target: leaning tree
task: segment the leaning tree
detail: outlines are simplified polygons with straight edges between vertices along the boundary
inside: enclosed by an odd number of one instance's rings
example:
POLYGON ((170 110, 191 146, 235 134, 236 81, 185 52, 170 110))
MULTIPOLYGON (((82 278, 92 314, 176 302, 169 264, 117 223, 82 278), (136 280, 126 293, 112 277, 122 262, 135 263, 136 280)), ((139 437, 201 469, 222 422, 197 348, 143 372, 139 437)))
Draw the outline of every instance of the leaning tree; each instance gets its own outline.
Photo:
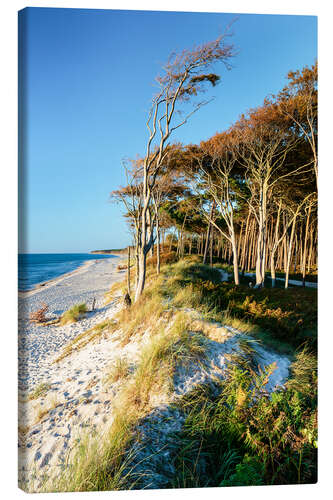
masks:
POLYGON ((139 274, 135 297, 136 302, 144 290, 146 273, 146 257, 154 242, 154 229, 155 219, 149 216, 152 202, 152 195, 155 185, 157 176, 166 159, 168 142, 171 135, 175 130, 187 123, 188 119, 203 106, 212 99, 197 99, 207 88, 207 84, 216 85, 220 78, 217 74, 208 71, 214 63, 221 62, 228 68, 230 68, 229 62, 234 54, 233 46, 227 42, 227 34, 211 42, 198 46, 191 50, 185 50, 178 54, 172 54, 163 69, 163 74, 157 78, 159 89, 157 94, 153 97, 146 124, 149 133, 146 146, 146 151, 142 168, 142 209, 140 217, 141 235, 138 251, 139 274))

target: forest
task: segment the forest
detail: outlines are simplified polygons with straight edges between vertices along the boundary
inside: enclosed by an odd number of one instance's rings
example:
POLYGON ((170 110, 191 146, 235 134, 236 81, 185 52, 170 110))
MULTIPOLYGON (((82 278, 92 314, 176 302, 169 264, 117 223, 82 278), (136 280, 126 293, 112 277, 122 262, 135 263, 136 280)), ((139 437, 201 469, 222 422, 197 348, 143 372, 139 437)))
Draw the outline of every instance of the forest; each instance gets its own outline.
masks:
POLYGON ((283 276, 286 289, 291 276, 304 282, 316 280, 318 239, 317 230, 317 193, 318 171, 317 144, 317 65, 289 72, 286 84, 277 95, 267 96, 261 106, 247 111, 228 129, 196 144, 168 143, 172 131, 185 124, 190 116, 210 101, 201 101, 172 127, 172 122, 177 104, 189 101, 204 90, 203 84, 217 85, 220 77, 212 73, 200 73, 213 59, 222 60, 227 66, 232 54, 232 46, 222 45, 220 39, 194 51, 183 53, 166 67, 166 76, 160 79, 161 91, 154 99, 147 123, 150 132, 146 156, 124 162, 128 185, 111 193, 112 200, 123 204, 133 236, 136 265, 136 301, 144 289, 147 255, 156 253, 156 270, 160 270, 160 244, 171 251, 174 247, 178 257, 194 253, 202 256, 203 263, 217 259, 233 267, 234 285, 239 285, 241 276, 251 271, 255 272, 254 287, 275 286, 277 276, 283 276), (153 146, 156 136, 160 142, 153 146))

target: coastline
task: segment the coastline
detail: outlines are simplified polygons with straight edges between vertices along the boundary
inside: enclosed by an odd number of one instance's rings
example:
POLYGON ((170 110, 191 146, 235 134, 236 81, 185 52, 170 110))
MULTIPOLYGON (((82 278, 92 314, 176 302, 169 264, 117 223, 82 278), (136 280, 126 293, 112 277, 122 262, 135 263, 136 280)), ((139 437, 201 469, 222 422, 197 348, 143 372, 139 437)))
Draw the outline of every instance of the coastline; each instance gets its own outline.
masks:
POLYGON ((119 258, 88 261, 78 269, 50 281, 44 286, 18 294, 18 327, 19 387, 24 390, 29 390, 47 376, 52 357, 56 356, 67 343, 83 331, 91 328, 94 324, 107 318, 113 313, 112 307, 104 304, 105 294, 111 287, 114 282, 121 281, 124 276, 124 271, 117 271, 119 258), (86 303, 89 310, 93 301, 95 301, 95 310, 87 313, 85 318, 76 323, 62 326, 45 326, 30 323, 29 318, 31 312, 39 309, 44 303, 48 305, 47 316, 51 319, 58 317, 65 311, 80 303, 86 303))
MULTIPOLYGON (((90 260, 86 260, 75 269, 66 273, 59 275, 58 277, 52 278, 43 282, 38 283, 28 290, 18 290, 18 296, 23 298, 33 295, 42 289, 46 289, 59 283, 65 279, 75 275, 83 272, 93 264, 96 261, 92 259, 90 260)), ((113 258, 118 259, 121 255, 110 254, 115 256, 113 258)), ((105 259, 99 259, 100 262, 105 259)))

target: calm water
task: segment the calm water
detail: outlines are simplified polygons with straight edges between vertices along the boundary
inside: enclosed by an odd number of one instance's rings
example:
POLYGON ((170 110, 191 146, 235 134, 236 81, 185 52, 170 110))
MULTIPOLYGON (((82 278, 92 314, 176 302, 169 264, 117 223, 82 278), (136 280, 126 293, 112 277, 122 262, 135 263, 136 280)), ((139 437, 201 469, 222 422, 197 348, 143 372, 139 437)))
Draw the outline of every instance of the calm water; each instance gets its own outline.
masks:
POLYGON ((36 285, 45 281, 56 278, 61 275, 73 271, 86 261, 91 260, 96 260, 108 258, 113 258, 116 256, 101 254, 19 254, 18 259, 18 286, 19 290, 28 290, 32 288, 36 285))

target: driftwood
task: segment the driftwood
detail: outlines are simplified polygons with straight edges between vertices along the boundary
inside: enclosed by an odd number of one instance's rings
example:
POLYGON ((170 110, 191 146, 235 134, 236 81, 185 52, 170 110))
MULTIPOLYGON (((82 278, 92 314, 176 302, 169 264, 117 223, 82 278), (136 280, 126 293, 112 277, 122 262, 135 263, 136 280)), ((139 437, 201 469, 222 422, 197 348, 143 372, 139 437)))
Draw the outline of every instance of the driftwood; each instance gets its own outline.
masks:
POLYGON ((48 309, 48 305, 44 303, 43 303, 41 308, 34 312, 31 312, 30 316, 29 317, 31 323, 35 322, 36 323, 44 323, 48 321, 48 320, 45 315, 48 309))

